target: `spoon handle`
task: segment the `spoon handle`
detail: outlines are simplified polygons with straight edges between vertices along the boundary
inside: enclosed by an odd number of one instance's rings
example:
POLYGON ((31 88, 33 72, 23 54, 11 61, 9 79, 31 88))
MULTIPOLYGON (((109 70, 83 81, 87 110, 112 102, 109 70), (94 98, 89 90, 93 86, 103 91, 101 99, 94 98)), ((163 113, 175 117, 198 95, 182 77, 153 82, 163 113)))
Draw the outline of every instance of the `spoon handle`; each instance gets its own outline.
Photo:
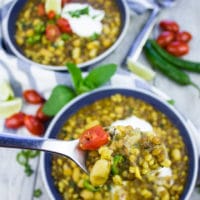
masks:
POLYGON ((14 134, 4 133, 0 133, 0 146, 3 147, 17 148, 32 149, 37 150, 41 150, 42 144, 43 146, 44 139, 37 137, 29 137, 19 136, 14 134))
POLYGON ((126 63, 128 59, 131 59, 131 61, 135 62, 138 58, 146 41, 150 34, 156 21, 156 18, 160 10, 161 9, 157 6, 156 5, 152 11, 150 16, 145 24, 142 29, 136 37, 135 42, 134 40, 133 44, 129 50, 127 56, 125 58, 124 64, 126 63))
POLYGON ((0 147, 19 148, 29 149, 36 150, 46 151, 61 154, 67 156, 71 158, 73 154, 73 152, 77 146, 78 144, 78 140, 66 141, 57 140, 53 139, 49 139, 37 137, 29 137, 21 136, 13 134, 5 133, 0 133, 0 147))
POLYGON ((20 148, 36 150, 46 151, 48 152, 60 154, 65 156, 71 159, 75 162, 87 173, 87 168, 85 164, 86 152, 78 148, 79 140, 64 141, 55 139, 49 139, 37 137, 26 137, 13 134, 3 133, 0 132, 0 147, 20 148))

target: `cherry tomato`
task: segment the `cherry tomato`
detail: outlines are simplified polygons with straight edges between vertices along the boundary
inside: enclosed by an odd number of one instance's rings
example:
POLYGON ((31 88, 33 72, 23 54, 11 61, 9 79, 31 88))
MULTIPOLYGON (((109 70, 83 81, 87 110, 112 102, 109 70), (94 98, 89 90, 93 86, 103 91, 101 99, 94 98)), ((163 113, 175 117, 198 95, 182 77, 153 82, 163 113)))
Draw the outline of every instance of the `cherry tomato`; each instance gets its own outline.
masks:
POLYGON ((162 47, 164 47, 172 41, 173 41, 173 40, 175 36, 174 32, 166 31, 162 32, 158 37, 157 40, 156 40, 158 44, 162 47))
POLYGON ((34 135, 35 135, 39 136, 43 134, 45 130, 43 123, 36 117, 31 115, 26 115, 24 118, 24 124, 27 129, 34 135))
POLYGON ((59 28, 61 31, 61 32, 66 33, 72 33, 72 30, 68 21, 69 20, 67 20, 64 18, 60 18, 57 20, 57 24, 59 28))
POLYGON ((54 19, 56 15, 56 13, 52 10, 51 10, 47 13, 48 19, 54 19))
POLYGON ((177 56, 181 56, 187 54, 189 51, 189 47, 187 43, 182 42, 178 41, 174 41, 167 45, 166 50, 173 55, 179 57, 177 56))
POLYGON ((178 32, 176 35, 176 39, 177 41, 186 42, 186 43, 189 42, 192 38, 192 36, 189 32, 185 31, 181 31, 183 32, 178 32))
POLYGON ((39 3, 41 4, 38 4, 37 8, 37 12, 38 16, 44 16, 45 14, 45 8, 43 3, 39 3))
POLYGON ((48 24, 46 27, 46 37, 49 41, 54 42, 60 35, 60 31, 58 27, 54 24, 48 24))
POLYGON ((16 129, 22 127, 24 124, 24 120, 25 114, 22 112, 18 112, 20 113, 17 113, 11 116, 5 120, 5 125, 7 128, 11 128, 16 129))
POLYGON ((23 96, 25 100, 29 103, 34 104, 39 104, 44 102, 45 100, 37 91, 30 89, 31 90, 26 90, 23 92, 23 96))
POLYGON ((174 21, 166 20, 164 20, 159 23, 161 24, 159 24, 162 29, 167 31, 178 32, 179 30, 179 25, 174 21))
POLYGON ((42 104, 38 109, 36 113, 36 117, 41 121, 44 122, 48 121, 50 118, 49 116, 45 115, 43 111, 42 112, 43 106, 42 104))
POLYGON ((62 0, 62 7, 67 3, 71 1, 69 0, 62 0))
POLYGON ((97 149, 108 142, 109 140, 109 134, 105 131, 104 130, 101 125, 97 125, 91 128, 86 130, 81 134, 79 144, 80 148, 84 150, 95 150, 97 149))

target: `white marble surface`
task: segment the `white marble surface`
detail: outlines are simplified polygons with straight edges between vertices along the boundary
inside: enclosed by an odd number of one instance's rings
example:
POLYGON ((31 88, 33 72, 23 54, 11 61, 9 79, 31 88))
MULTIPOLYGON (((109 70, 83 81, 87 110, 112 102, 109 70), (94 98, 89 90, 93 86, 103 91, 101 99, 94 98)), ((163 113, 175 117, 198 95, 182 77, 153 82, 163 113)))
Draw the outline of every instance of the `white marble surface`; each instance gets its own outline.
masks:
MULTIPOLYGON (((39 159, 35 159, 32 164, 36 172, 30 177, 26 177, 23 171, 23 168, 16 163, 16 154, 18 150, 5 149, 1 148, 0 151, 0 199, 5 200, 29 200, 33 199, 33 195, 32 195, 34 188, 41 188, 43 193, 39 200, 50 200, 43 185, 39 164, 39 159)), ((200 61, 200 34, 199 36, 200 28, 200 0, 177 0, 177 3, 175 7, 168 9, 162 11, 158 18, 158 22, 161 19, 173 19, 178 22, 183 30, 187 30, 191 32, 194 37, 190 43, 190 54, 186 56, 189 59, 200 61)), ((197 128, 200 128, 200 119, 199 115, 200 111, 200 98, 198 92, 193 87, 189 86, 182 87, 171 81, 164 76, 157 72, 157 75, 154 83, 149 83, 154 85, 175 100, 176 104, 175 104, 179 111, 189 118, 197 128)), ((104 63, 111 61, 119 64, 126 54, 126 51, 130 45, 142 25, 148 16, 148 13, 141 16, 136 16, 134 13, 131 19, 130 26, 126 37, 119 48, 109 57, 103 61, 104 63)), ((200 86, 200 74, 189 73, 192 80, 200 86)), ((195 190, 192 195, 191 200, 196 200, 200 199, 200 195, 195 190)), ((138 60, 149 65, 142 54, 138 60)))

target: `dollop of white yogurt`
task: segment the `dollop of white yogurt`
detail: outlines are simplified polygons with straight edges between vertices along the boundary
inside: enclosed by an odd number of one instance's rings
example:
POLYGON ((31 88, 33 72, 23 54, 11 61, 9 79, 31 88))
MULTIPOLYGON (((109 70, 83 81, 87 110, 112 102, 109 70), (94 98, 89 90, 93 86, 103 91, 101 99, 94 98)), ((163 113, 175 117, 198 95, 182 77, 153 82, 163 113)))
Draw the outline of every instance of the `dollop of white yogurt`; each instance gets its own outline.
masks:
POLYGON ((81 37, 89 37, 95 34, 101 34, 103 27, 101 20, 102 21, 105 15, 105 13, 103 10, 99 10, 95 9, 90 5, 85 3, 81 4, 82 3, 66 3, 64 7, 61 14, 62 17, 68 20, 70 25, 73 32, 81 37), (86 9, 88 9, 88 13, 83 14, 85 13, 79 15, 78 17, 75 17, 71 14, 74 12, 80 11, 86 9))
POLYGON ((125 119, 121 120, 116 120, 118 121, 113 122, 111 126, 119 126, 117 125, 126 126, 131 126, 135 129, 138 128, 143 132, 152 132, 153 130, 152 125, 148 122, 142 119, 135 116, 130 116, 132 117, 129 117, 125 119))

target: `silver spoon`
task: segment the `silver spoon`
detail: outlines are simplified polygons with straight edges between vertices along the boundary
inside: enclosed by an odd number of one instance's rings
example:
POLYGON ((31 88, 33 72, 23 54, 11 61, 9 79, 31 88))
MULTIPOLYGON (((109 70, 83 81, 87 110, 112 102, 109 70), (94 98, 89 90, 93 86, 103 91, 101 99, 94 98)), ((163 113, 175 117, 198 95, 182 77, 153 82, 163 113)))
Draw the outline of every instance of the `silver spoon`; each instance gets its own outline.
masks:
MULTIPOLYGON (((128 2, 136 3, 142 6, 143 6, 143 11, 144 11, 146 7, 146 10, 152 10, 151 14, 142 29, 137 36, 128 52, 124 62, 125 62, 126 64, 127 60, 131 60, 134 64, 138 58, 146 41, 150 34, 156 21, 156 18, 162 9, 165 8, 174 6, 176 2, 176 0, 155 0, 151 3, 148 3, 151 1, 145 0, 141 0, 143 1, 137 0, 128 0, 128 2)), ((136 11, 137 12, 138 12, 137 8, 136 11)))
POLYGON ((87 152, 82 150, 78 147, 79 141, 78 139, 69 141, 64 141, 56 139, 49 139, 37 137, 25 137, 17 135, 6 133, 1 133, 0 131, 0 147, 20 148, 27 149, 37 150, 54 153, 62 155, 67 157, 74 161, 84 172, 88 173, 87 167, 86 166, 86 162, 87 152))

